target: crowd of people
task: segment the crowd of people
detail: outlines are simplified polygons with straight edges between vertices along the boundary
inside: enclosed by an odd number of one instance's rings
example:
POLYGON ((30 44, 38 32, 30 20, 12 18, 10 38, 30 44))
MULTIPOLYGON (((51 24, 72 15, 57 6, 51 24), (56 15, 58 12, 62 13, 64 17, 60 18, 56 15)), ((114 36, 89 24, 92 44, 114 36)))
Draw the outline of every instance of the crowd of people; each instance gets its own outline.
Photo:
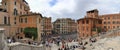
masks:
MULTIPOLYGON (((53 39, 55 38, 51 38, 47 39, 45 41, 41 41, 40 45, 41 44, 45 45, 45 46, 50 48, 53 47, 53 43, 54 44, 58 46, 58 50, 76 50, 74 49, 79 48, 85 50, 87 48, 85 46, 89 43, 93 43, 97 41, 97 39, 95 38, 90 38, 89 41, 84 41, 83 43, 82 39, 80 42, 77 38, 76 40, 72 39, 66 39, 68 40, 64 39, 57 38, 53 39), (73 43, 74 42, 78 42, 76 44, 78 45, 72 44, 74 45, 70 45, 67 43, 73 43)), ((15 39, 13 38, 8 38, 7 41, 9 43, 15 42, 15 39)), ((28 44, 37 45, 39 44, 36 42, 32 42, 28 41, 28 44)), ((93 45, 91 44, 90 44, 91 46, 93 45)))
POLYGON ((11 37, 13 38, 8 37, 7 39, 7 43, 12 43, 16 42, 15 38, 11 37))

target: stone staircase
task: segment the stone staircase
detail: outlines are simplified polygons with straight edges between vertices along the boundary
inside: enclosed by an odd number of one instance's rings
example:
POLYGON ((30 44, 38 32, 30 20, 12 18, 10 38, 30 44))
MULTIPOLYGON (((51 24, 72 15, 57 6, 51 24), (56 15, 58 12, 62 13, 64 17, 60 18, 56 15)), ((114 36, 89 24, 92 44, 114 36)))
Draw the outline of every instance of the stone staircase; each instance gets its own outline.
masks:
MULTIPOLYGON (((100 34, 100 35, 95 37, 98 41, 99 43, 99 39, 102 43, 102 41, 106 41, 104 39, 114 38, 119 37, 120 37, 120 28, 115 29, 111 30, 110 30, 104 33, 105 34, 100 34), (101 41, 102 38, 104 40, 101 41)), ((95 48, 94 44, 95 44, 97 43, 92 43, 89 42, 85 47, 87 48, 84 50, 93 50, 95 48), (94 46, 90 46, 91 43, 92 45, 94 46)), ((88 40, 87 38, 86 40, 88 40)), ((105 42, 103 42, 103 43, 104 43, 105 42)), ((97 45, 96 44, 96 46, 97 46, 97 45)))
POLYGON ((104 33, 106 34, 100 35, 100 37, 101 39, 106 38, 110 38, 120 36, 120 28, 115 29, 111 30, 110 30, 106 32, 104 33))

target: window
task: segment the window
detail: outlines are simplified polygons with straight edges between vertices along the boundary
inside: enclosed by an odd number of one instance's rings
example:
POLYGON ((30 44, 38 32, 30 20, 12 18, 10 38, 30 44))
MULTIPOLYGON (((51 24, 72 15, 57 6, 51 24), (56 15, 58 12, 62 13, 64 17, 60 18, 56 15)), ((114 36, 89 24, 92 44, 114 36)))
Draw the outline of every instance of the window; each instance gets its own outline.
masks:
POLYGON ((22 4, 20 4, 20 8, 22 9, 22 4))
POLYGON ((113 21, 113 24, 115 24, 115 21, 113 21))
POLYGON ((106 16, 104 19, 106 20, 106 16))
POLYGON ((84 24, 84 21, 82 21, 82 24, 84 24))
POLYGON ((6 2, 5 5, 7 5, 6 2))
POLYGON ((16 1, 15 0, 14 5, 16 5, 16 1))
POLYGON ((60 28, 60 25, 57 25, 57 28, 60 28))
POLYGON ((84 27, 82 29, 84 32, 84 27))
POLYGON ((21 18, 21 23, 23 23, 23 18, 21 18))
POLYGON ((110 26, 108 26, 108 29, 110 29, 110 26))
POLYGON ((103 27, 106 28, 106 26, 103 27))
POLYGON ((119 26, 116 27, 119 28, 119 26))
POLYGON ((25 18, 25 23, 27 23, 27 18, 25 18))
POLYGON ((98 21, 99 24, 102 24, 102 21, 98 21))
POLYGON ((18 12, 15 8, 14 10, 14 14, 15 16, 18 15, 18 12))
POLYGON ((23 32, 23 28, 21 28, 21 32, 23 32))
POLYGON ((115 28, 115 26, 112 27, 115 28))
POLYGON ((39 17, 39 22, 40 24, 41 20, 39 17))
POLYGON ((89 30, 88 26, 87 28, 86 28, 88 32, 89 30))
POLYGON ((86 20, 87 25, 89 22, 89 20, 86 20))
POLYGON ((103 23, 106 24, 106 22, 103 23))
POLYGON ((16 24, 16 21, 13 23, 16 24))
POLYGON ((13 19, 16 20, 16 17, 13 19))
POLYGON ((7 24, 7 17, 5 15, 4 20, 4 24, 7 24))
POLYGON ((16 24, 16 16, 14 19, 14 24, 16 24))
POLYGON ((8 24, 10 24, 10 17, 8 17, 8 24))
POLYGON ((115 22, 118 24, 119 24, 119 21, 115 22))
POLYGON ((22 15, 22 12, 20 12, 20 15, 22 15))
POLYGON ((83 32, 83 36, 84 38, 84 34, 83 32))
POLYGON ((107 23, 110 24, 110 22, 107 23))
POLYGON ((110 17, 107 18, 110 19, 110 17))

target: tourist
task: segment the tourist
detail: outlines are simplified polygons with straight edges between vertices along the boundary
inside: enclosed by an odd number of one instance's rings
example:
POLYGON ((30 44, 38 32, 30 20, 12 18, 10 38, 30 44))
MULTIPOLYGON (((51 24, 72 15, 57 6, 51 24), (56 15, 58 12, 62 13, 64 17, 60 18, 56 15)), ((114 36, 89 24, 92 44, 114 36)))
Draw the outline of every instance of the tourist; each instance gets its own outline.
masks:
POLYGON ((89 43, 87 42, 86 41, 84 45, 87 45, 89 43))
POLYGON ((8 43, 11 43, 13 41, 10 39, 8 39, 8 43))
POLYGON ((45 44, 48 48, 48 41, 46 41, 45 44))
POLYGON ((61 50, 59 47, 58 50, 61 50))
POLYGON ((83 42, 82 41, 78 44, 83 45, 83 42))
POLYGON ((28 42, 29 46, 31 43, 29 40, 28 42))
POLYGON ((67 50, 70 50, 68 44, 67 46, 67 50))
POLYGON ((66 46, 64 49, 65 50, 67 50, 66 46))

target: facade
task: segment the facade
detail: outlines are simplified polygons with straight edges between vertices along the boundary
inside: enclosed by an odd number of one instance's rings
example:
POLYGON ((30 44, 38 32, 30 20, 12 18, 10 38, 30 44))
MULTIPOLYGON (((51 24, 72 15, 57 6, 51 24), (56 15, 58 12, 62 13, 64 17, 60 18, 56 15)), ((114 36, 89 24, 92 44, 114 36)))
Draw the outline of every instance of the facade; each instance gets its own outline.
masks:
POLYGON ((7 37, 10 33, 9 34, 10 30, 10 18, 8 14, 5 9, 4 10, 1 6, 0 9, 0 28, 4 28, 6 31, 5 30, 5 34, 7 37))
POLYGON ((102 19, 103 19, 102 24, 103 24, 102 28, 104 28, 107 32, 107 30, 111 30, 116 28, 120 28, 120 13, 116 14, 108 14, 98 16, 102 19))
POLYGON ((30 13, 32 14, 23 15, 19 16, 19 31, 17 33, 17 38, 20 39, 25 37, 24 32, 23 32, 25 28, 30 27, 32 27, 37 28, 38 32, 38 40, 42 40, 40 39, 41 37, 41 33, 40 29, 42 29, 41 25, 42 15, 37 13, 30 13))
POLYGON ((97 34, 96 33, 95 34, 93 29, 97 28, 101 28, 102 24, 102 20, 101 19, 91 18, 82 18, 84 19, 79 19, 78 22, 78 30, 79 36, 83 38, 83 39, 90 36, 97 34))
POLYGON ((43 17, 41 21, 42 31, 41 29, 42 33, 41 33, 44 37, 44 35, 48 35, 52 34, 52 26, 51 17, 43 17))
POLYGON ((120 14, 119 13, 117 14, 111 14, 99 15, 99 11, 96 9, 93 10, 87 11, 87 14, 84 18, 80 19, 77 20, 77 27, 78 25, 77 32, 79 33, 79 37, 81 38, 85 38, 89 37, 94 36, 94 35, 99 33, 98 30, 101 31, 99 30, 103 31, 107 31, 117 28, 119 28, 120 26, 119 22, 120 24, 120 14), (87 23, 88 23, 88 24, 87 25, 87 23))
POLYGON ((54 33, 61 34, 67 34, 72 33, 76 33, 77 28, 77 24, 76 24, 75 20, 73 20, 69 18, 60 18, 62 19, 58 19, 53 23, 53 27, 54 33))
POLYGON ((19 25, 18 27, 19 23, 19 16, 24 14, 28 14, 30 9, 28 3, 24 0, 2 0, 1 4, 2 2, 2 5, 1 5, 3 9, 5 9, 8 14, 10 18, 10 32, 8 33, 10 33, 9 37, 12 36, 12 37, 15 36, 18 31, 19 27, 18 29, 19 25), (14 31, 13 32, 13 30, 14 30, 14 31))
POLYGON ((0 19, 1 19, 0 23, 0 27, 5 28, 5 32, 7 36, 8 37, 13 38, 14 37, 20 39, 26 38, 25 37, 25 35, 23 33, 24 28, 29 27, 33 27, 37 28, 38 32, 38 39, 36 40, 40 41, 41 40, 41 36, 42 30, 41 32, 42 26, 41 25, 42 15, 38 13, 34 13, 30 12, 30 9, 28 3, 24 0, 2 0, 2 5, 0 5, 0 19))

